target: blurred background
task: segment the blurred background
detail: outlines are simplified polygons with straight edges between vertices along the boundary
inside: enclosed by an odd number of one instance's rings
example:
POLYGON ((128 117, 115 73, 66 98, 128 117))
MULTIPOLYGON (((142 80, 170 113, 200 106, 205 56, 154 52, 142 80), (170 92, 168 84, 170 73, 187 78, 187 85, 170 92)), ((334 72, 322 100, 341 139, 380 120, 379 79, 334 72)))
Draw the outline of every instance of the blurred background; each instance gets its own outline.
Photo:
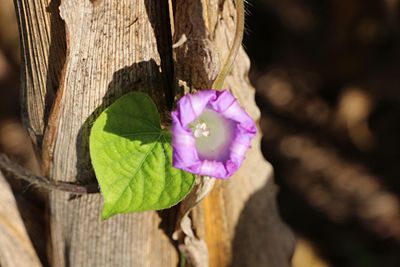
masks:
POLYGON ((256 101, 262 112, 261 125, 263 132, 262 150, 264 155, 274 166, 276 181, 280 188, 278 199, 281 216, 297 235, 299 240, 293 261, 295 266, 347 266, 351 267, 400 266, 400 208, 399 204, 400 182, 400 36, 399 0, 255 0, 248 3, 247 33, 244 44, 252 61, 251 80, 257 90, 256 101))
MULTIPOLYGON (((280 188, 278 199, 281 216, 297 235, 298 240, 293 260, 293 267, 320 267, 333 266, 348 267, 400 266, 400 171, 400 23, 399 19, 400 7, 398 0, 253 0, 248 3, 247 32, 243 43, 252 63, 251 80, 257 91, 256 101, 262 112, 260 124, 264 134, 262 148, 265 158, 273 164, 275 171, 275 179, 280 188)), ((37 171, 38 167, 30 141, 20 123, 19 108, 19 66, 20 62, 18 32, 12 0, 1 0, 0 5, 0 151, 8 153, 25 166, 37 171)), ((24 205, 22 216, 28 228, 37 229, 29 233, 38 251, 45 252, 46 244, 42 237, 46 220, 37 214, 43 214, 44 204, 42 196, 27 189, 26 185, 11 180, 19 205, 24 205)), ((46 262, 46 255, 41 255, 42 262, 46 262)))

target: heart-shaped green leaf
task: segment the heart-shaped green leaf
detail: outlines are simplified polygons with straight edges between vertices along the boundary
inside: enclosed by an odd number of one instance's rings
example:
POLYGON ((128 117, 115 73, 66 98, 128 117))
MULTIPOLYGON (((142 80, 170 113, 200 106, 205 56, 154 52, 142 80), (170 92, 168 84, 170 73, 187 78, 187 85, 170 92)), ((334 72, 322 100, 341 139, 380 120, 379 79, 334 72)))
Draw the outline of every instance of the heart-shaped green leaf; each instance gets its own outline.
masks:
POLYGON ((104 199, 104 205, 101 218, 106 219, 115 214, 149 210, 158 210, 168 208, 176 204, 184 198, 191 189, 195 179, 194 175, 172 167, 172 156, 171 137, 169 133, 160 128, 160 118, 157 108, 151 98, 145 94, 137 92, 133 92, 122 97, 101 113, 92 128, 90 138, 90 153, 92 162, 104 199))

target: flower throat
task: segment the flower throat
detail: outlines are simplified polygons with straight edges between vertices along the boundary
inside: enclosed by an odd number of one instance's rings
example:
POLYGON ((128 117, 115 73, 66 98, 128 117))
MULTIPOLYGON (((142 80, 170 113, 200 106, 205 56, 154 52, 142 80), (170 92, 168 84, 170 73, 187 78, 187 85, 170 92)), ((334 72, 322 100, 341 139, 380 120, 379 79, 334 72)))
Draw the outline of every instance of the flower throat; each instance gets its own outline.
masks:
POLYGON ((201 159, 224 161, 229 157, 229 146, 232 141, 234 137, 234 123, 231 121, 224 118, 216 112, 210 109, 205 109, 203 113, 199 116, 197 120, 190 124, 190 126, 193 135, 196 139, 196 148, 201 159))

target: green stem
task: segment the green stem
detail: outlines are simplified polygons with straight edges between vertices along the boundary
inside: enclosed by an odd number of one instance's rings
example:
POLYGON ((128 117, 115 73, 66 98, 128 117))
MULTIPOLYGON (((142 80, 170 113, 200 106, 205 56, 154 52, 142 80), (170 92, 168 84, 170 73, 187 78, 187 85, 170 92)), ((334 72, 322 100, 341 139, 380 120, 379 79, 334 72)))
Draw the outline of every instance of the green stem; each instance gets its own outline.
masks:
POLYGON ((213 83, 212 88, 219 90, 223 88, 224 82, 226 78, 230 72, 237 55, 242 42, 244 30, 245 17, 244 6, 244 0, 235 0, 237 14, 236 19, 237 21, 235 34, 232 47, 230 51, 227 59, 223 67, 213 83))
POLYGON ((179 263, 179 267, 186 267, 186 259, 185 255, 181 250, 179 253, 180 258, 179 263))

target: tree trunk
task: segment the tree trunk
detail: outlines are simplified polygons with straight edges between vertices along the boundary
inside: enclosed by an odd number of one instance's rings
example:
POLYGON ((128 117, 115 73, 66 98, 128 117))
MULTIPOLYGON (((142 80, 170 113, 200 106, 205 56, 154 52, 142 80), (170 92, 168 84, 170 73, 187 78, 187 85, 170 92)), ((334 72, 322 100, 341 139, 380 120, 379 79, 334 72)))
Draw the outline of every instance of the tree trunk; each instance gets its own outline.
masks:
MULTIPOLYGON (((88 137, 91 125, 103 109, 125 93, 132 91, 143 91, 151 96, 163 114, 172 108, 174 98, 191 89, 209 88, 227 57, 235 27, 235 7, 232 1, 204 0, 187 1, 179 0, 170 3, 166 0, 65 0, 49 2, 45 0, 15 0, 20 26, 23 62, 23 114, 24 120, 41 156, 43 174, 54 180, 87 183, 95 181, 88 152, 88 137)), ((272 168, 263 159, 260 150, 260 134, 254 142, 243 166, 228 182, 217 183, 216 188, 206 200, 192 210, 190 218, 194 239, 207 241, 209 266, 289 266, 294 238, 280 220, 275 207, 276 190, 271 179, 272 168)), ((115 216, 105 221, 100 220, 102 201, 100 194, 76 196, 64 192, 52 191, 49 197, 51 237, 50 263, 55 266, 177 266, 179 258, 176 242, 171 237, 180 215, 177 207, 161 212, 146 212, 115 216)), ((226 84, 255 119, 259 116, 254 100, 254 92, 247 79, 249 60, 242 49, 226 84)), ((189 263, 200 266, 207 266, 207 251, 195 251, 198 247, 191 248, 187 242, 179 240, 181 249, 189 255, 201 254, 203 261, 197 262, 188 256, 189 263)))

